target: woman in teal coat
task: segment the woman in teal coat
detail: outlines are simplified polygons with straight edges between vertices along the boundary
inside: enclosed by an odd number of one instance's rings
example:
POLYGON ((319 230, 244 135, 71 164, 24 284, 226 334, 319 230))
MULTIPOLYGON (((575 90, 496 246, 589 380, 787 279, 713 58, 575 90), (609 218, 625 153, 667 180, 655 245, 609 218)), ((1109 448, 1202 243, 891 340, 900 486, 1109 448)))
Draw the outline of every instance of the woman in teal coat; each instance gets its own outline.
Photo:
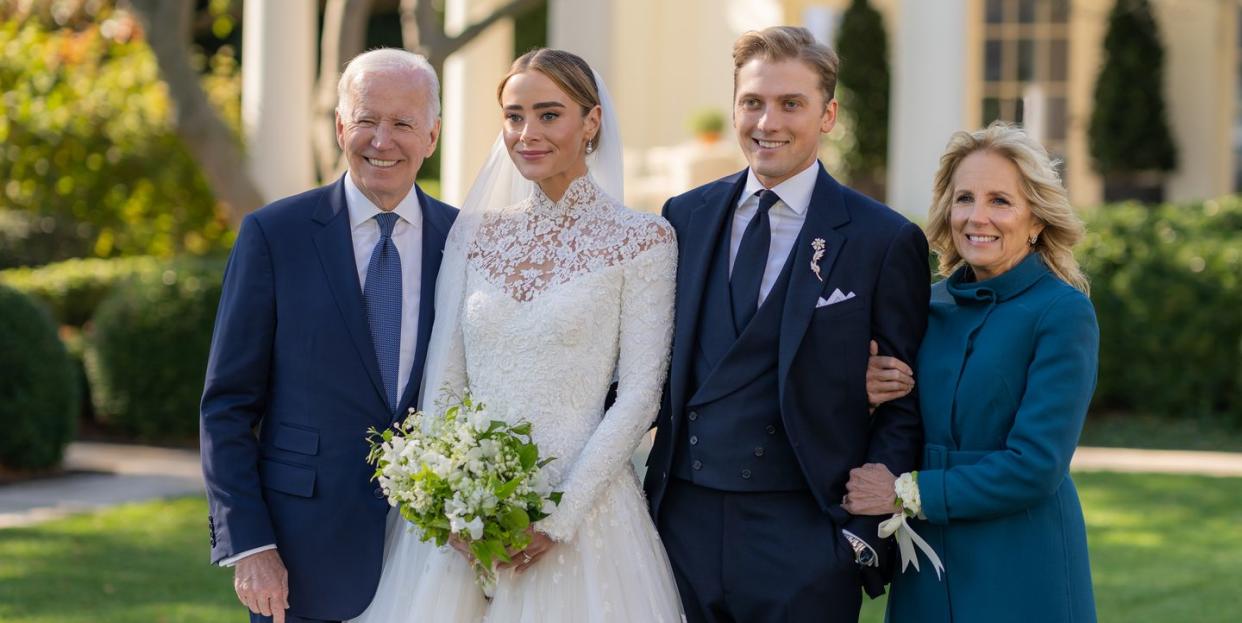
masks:
MULTIPOLYGON (((1099 333, 1085 280, 1071 252, 1084 232, 1045 149, 1016 127, 996 123, 985 130, 955 134, 941 160, 927 233, 947 278, 933 286, 928 328, 918 357, 917 376, 926 443, 921 471, 913 475, 914 489, 895 494, 896 477, 882 465, 871 464, 853 471, 844 507, 854 514, 891 515, 897 503, 908 509, 908 527, 925 540, 943 562, 943 577, 921 552, 921 568, 894 572, 886 618, 893 622, 1091 622, 1096 621, 1084 520, 1069 468, 1095 384, 1099 333)), ((868 375, 874 403, 911 391, 910 368, 892 358, 874 357, 868 375)))

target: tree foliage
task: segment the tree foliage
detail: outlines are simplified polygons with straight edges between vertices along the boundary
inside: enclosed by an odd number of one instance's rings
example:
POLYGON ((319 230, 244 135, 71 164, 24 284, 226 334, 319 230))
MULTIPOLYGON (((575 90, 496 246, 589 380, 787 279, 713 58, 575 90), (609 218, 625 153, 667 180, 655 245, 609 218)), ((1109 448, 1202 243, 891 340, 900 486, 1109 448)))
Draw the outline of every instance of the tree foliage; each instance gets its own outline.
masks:
POLYGON ((1105 60, 1095 86, 1094 105, 1089 128, 1089 146, 1096 170, 1105 174, 1173 170, 1177 163, 1177 152, 1168 126, 1164 94, 1164 51, 1149 0, 1117 0, 1109 15, 1109 24, 1104 43, 1105 60))
MULTIPOLYGON (((9 15, 0 24, 0 86, 4 93, 0 118, 0 211, 24 213, 27 217, 0 221, 25 223, 23 231, 0 233, 0 238, 18 238, 34 224, 35 234, 57 233, 74 244, 63 245, 70 255, 83 250, 100 257, 130 254, 169 256, 180 253, 203 254, 229 245, 232 235, 226 223, 217 217, 212 191, 170 124, 170 103, 149 48, 141 40, 135 23, 122 13, 104 11, 91 20, 60 28, 36 14, 23 19, 9 15)), ((226 52, 213 59, 211 72, 217 100, 236 115, 236 66, 226 52)), ((22 257, 22 263, 39 263, 61 259, 53 248, 49 257, 22 257)), ((3 261, 7 251, 0 251, 0 266, 16 263, 3 261)))
POLYGON ((841 61, 838 78, 838 93, 841 104, 848 112, 855 144, 854 148, 843 154, 844 164, 855 174, 866 173, 877 174, 885 168, 887 156, 890 89, 890 73, 888 61, 888 40, 882 16, 867 0, 853 0, 843 16, 836 44, 841 61))

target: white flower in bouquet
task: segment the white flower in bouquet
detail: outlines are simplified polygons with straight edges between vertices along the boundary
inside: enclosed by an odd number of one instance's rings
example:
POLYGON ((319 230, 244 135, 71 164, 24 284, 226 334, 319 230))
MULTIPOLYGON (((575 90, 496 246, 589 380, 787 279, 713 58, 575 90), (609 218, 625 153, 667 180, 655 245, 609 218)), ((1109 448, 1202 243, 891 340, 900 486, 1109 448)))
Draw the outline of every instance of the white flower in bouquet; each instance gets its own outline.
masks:
POLYGON ((474 402, 468 394, 461 401, 448 407, 442 416, 434 417, 412 410, 406 420, 382 432, 371 430, 369 462, 376 465, 375 478, 390 502, 419 531, 421 539, 444 546, 452 536, 466 542, 475 559, 476 578, 487 595, 494 586, 496 562, 511 562, 507 552, 523 550, 531 541, 531 525, 553 513, 562 493, 554 491, 544 467, 552 458, 540 458, 538 448, 532 441, 530 423, 511 424, 491 418, 483 404, 474 402))

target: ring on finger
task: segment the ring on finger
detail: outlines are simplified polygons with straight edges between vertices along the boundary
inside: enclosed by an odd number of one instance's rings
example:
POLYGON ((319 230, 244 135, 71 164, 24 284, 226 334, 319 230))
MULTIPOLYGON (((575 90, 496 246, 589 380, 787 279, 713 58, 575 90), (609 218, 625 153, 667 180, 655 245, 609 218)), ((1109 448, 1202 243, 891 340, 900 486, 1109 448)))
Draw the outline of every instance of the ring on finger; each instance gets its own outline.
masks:
POLYGON ((529 553, 523 553, 523 562, 529 564, 533 559, 530 555, 529 553))

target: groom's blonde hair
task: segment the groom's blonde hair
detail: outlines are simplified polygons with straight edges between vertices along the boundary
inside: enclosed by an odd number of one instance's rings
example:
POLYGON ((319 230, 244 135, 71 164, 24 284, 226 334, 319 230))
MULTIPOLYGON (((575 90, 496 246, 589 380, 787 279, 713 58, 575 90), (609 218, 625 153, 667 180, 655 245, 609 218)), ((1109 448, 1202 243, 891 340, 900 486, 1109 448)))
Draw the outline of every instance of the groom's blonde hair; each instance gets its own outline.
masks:
POLYGON ((740 69, 752 60, 758 58, 769 61, 799 60, 805 63, 819 75, 825 105, 834 99, 839 65, 838 56, 830 47, 817 41, 809 30, 803 27, 777 26, 758 31, 747 31, 735 41, 733 48, 734 74, 734 90, 736 95, 737 79, 740 69))

